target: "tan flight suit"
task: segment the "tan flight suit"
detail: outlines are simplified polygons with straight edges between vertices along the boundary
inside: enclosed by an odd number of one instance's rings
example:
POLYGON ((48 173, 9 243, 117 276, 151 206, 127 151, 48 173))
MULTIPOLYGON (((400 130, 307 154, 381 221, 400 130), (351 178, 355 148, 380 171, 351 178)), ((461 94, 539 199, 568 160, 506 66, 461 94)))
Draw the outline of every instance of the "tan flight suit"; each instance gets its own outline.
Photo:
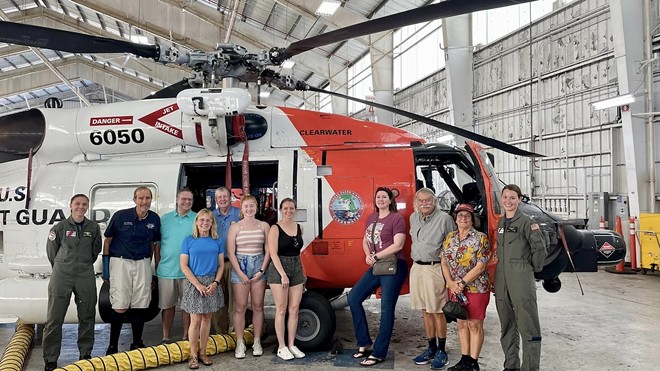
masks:
POLYGON ((495 289, 496 305, 501 325, 501 343, 505 356, 504 368, 517 369, 528 371, 538 371, 540 366, 541 336, 537 305, 536 288, 534 273, 542 270, 547 253, 545 240, 537 222, 518 210, 508 224, 503 216, 499 221, 497 231, 497 253, 498 261, 495 274, 495 289), (520 335, 522 339, 523 357, 522 368, 519 357, 520 335))
POLYGON ((51 228, 46 246, 48 258, 52 267, 52 273, 48 289, 48 312, 42 342, 45 363, 56 362, 60 354, 62 335, 62 326, 71 298, 74 292, 78 315, 78 346, 81 357, 91 355, 94 342, 94 330, 97 296, 95 274, 93 265, 102 248, 100 227, 97 223, 85 218, 81 228, 70 217, 51 228))

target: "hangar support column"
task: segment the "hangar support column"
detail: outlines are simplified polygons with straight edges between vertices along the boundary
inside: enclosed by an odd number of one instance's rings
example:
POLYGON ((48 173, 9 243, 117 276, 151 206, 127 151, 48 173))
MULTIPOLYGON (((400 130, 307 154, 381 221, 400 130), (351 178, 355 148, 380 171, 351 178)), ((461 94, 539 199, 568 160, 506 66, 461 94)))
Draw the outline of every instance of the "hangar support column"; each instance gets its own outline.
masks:
MULTIPOLYGON (((451 120, 450 124, 474 132, 473 117, 473 57, 472 36, 472 19, 470 14, 443 19, 443 42, 445 49, 447 89, 448 103, 451 120)), ((465 142, 464 138, 455 136, 455 144, 460 147, 464 146, 465 142)))
MULTIPOLYGON (((346 95, 348 95, 348 69, 342 65, 341 67, 335 63, 328 63, 328 68, 330 79, 330 90, 336 92, 346 95)), ((348 100, 343 98, 333 97, 331 99, 332 113, 348 116, 348 100)))
MULTIPOLYGON (((370 51, 372 66, 373 92, 377 103, 393 106, 393 33, 390 31, 370 36, 371 46, 370 51)), ((384 124, 393 125, 393 113, 377 108, 375 110, 378 122, 384 124)))
POLYGON ((646 143, 650 139, 646 137, 646 120, 641 117, 635 117, 632 113, 639 113, 648 112, 643 95, 644 91, 639 89, 643 85, 645 76, 643 70, 639 68, 644 59, 643 5, 640 1, 610 0, 610 10, 614 47, 614 55, 616 63, 619 91, 619 95, 634 94, 636 102, 630 104, 629 109, 621 109, 621 116, 628 195, 630 212, 630 216, 639 216, 640 212, 648 212, 651 208, 651 196, 648 188, 649 172, 646 164, 648 153, 646 143))

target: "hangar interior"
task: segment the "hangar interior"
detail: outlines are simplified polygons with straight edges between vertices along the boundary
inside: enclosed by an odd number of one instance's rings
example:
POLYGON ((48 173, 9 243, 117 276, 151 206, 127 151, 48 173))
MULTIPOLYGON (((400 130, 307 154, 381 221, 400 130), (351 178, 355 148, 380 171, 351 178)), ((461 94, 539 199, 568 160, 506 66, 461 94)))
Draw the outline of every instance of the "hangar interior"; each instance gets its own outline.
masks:
MULTIPOLYGON (((590 227, 596 227, 594 201, 608 205, 599 211, 612 226, 615 214, 623 217, 625 227, 629 216, 655 212, 660 199, 656 177, 658 158, 657 107, 660 101, 656 93, 660 70, 660 8, 657 1, 545 0, 506 8, 450 18, 341 42, 298 55, 280 69, 311 85, 396 106, 537 152, 547 157, 531 159, 495 151, 495 167, 504 182, 520 184, 526 195, 550 211, 569 218, 591 218, 590 227), (632 96, 635 102, 596 110, 593 103, 617 96, 632 96), (506 25, 496 30, 494 24, 506 25)), ((120 0, 0 0, 0 19, 152 44, 173 43, 187 50, 215 50, 218 43, 231 42, 256 51, 293 42, 363 21, 434 3, 426 0, 341 0, 334 15, 317 15, 321 0, 162 0, 142 1, 120 0)), ((42 106, 48 97, 60 98, 66 107, 140 99, 189 75, 189 71, 179 66, 165 65, 126 54, 79 54, 0 43, 0 114, 42 106)), ((404 117, 316 93, 286 92, 267 87, 260 95, 266 104, 299 107, 348 115, 402 127, 429 140, 462 145, 462 139, 404 117)))

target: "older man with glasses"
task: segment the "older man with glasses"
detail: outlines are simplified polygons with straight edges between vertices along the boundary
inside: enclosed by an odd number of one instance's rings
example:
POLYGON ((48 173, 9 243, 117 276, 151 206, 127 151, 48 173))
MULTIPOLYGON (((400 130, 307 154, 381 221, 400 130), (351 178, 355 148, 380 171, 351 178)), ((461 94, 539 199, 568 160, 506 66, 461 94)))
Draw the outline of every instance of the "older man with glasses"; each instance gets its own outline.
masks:
POLYGON ((440 369, 445 367, 449 361, 445 350, 447 326, 442 308, 448 299, 446 284, 442 272, 440 254, 446 234, 456 229, 454 222, 451 217, 437 207, 437 200, 433 191, 428 188, 422 188, 415 194, 415 211, 410 217, 411 257, 414 263, 410 271, 410 295, 411 309, 420 309, 422 313, 429 347, 413 359, 417 365, 425 365, 431 362, 431 369, 440 369))

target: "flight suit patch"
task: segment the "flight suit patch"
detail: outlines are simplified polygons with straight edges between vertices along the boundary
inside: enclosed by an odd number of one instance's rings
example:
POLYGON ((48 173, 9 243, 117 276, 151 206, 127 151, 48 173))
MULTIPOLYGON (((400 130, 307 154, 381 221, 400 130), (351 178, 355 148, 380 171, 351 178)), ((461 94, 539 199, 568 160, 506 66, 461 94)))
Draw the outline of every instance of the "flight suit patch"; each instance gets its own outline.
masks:
POLYGON ((146 225, 147 229, 153 229, 155 228, 155 224, 153 223, 149 223, 146 225))
POLYGON ((92 237, 92 233, 87 231, 84 231, 83 233, 83 237, 92 237))
POLYGON ((49 236, 48 234, 48 238, 50 241, 54 241, 56 237, 56 233, 54 231, 50 231, 49 236))
POLYGON ((518 229, 518 227, 508 227, 506 231, 507 232, 513 233, 517 233, 518 229))
POLYGON ((531 230, 538 230, 540 229, 539 225, 535 223, 536 224, 532 224, 531 226, 531 230))
POLYGON ((500 234, 503 234, 504 232, 504 228, 498 228, 498 232, 496 233, 500 234))
POLYGON ((75 231, 66 231, 65 234, 66 237, 75 237, 77 236, 77 232, 75 231))

